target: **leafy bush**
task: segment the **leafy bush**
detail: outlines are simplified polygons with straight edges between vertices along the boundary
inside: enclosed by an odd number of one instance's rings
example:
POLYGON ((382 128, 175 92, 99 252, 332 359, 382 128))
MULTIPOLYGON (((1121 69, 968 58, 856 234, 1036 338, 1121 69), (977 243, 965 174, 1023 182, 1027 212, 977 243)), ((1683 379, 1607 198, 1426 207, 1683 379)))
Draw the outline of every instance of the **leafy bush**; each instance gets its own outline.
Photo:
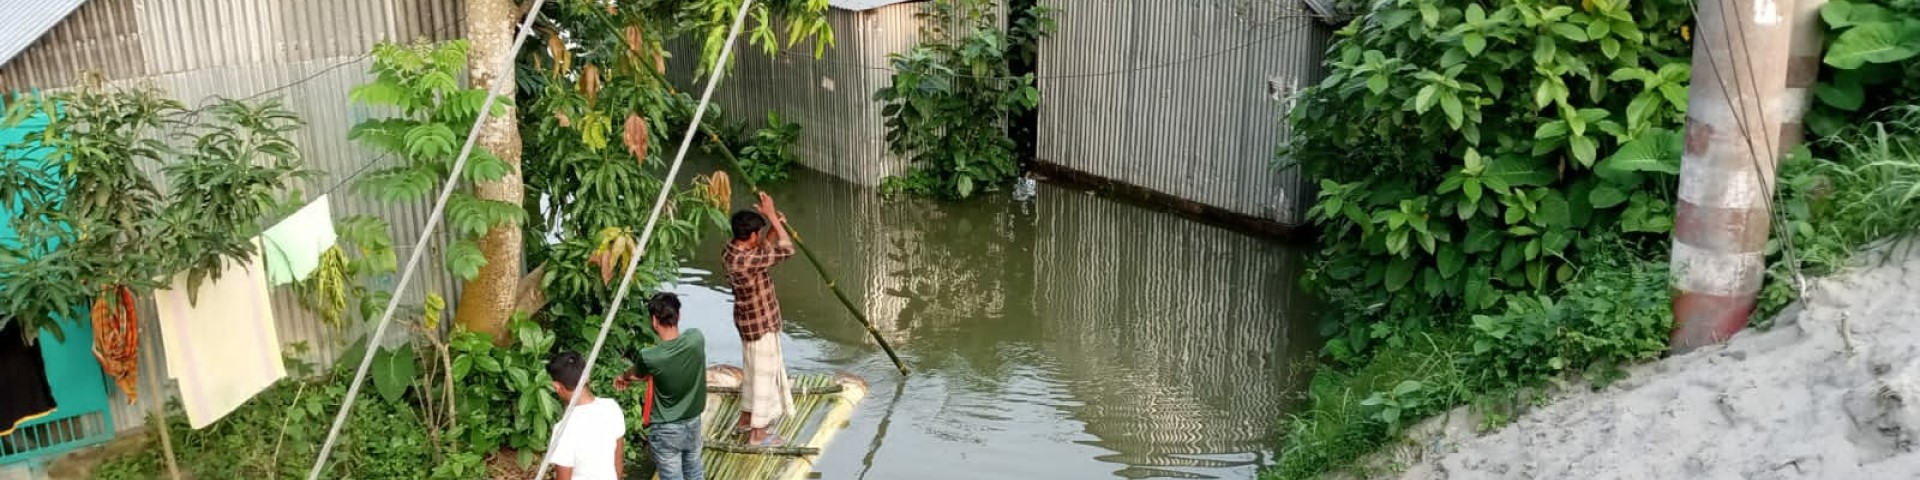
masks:
POLYGON ((1664 351, 1672 320, 1669 277, 1663 264, 1648 264, 1625 270, 1600 270, 1571 284, 1556 298, 1543 295, 1516 295, 1508 297, 1506 309, 1498 314, 1473 316, 1468 338, 1472 346, 1470 355, 1465 356, 1471 384, 1489 391, 1536 385, 1568 373, 1593 370, 1610 379, 1618 366, 1654 358, 1664 351))
POLYGON ((1819 101, 1808 114, 1805 124, 1817 136, 1829 136, 1838 133, 1861 113, 1871 113, 1892 105, 1911 105, 1920 100, 1920 63, 1912 60, 1920 54, 1920 3, 1912 0, 1833 0, 1822 6, 1820 13, 1827 32, 1822 79, 1816 86, 1815 93, 1819 101))
POLYGON ((793 164, 797 163, 798 155, 794 150, 794 146, 800 136, 801 126, 795 123, 783 121, 776 112, 769 112, 766 126, 754 132, 739 156, 741 170, 750 185, 765 185, 786 179, 793 164))
POLYGON ((1303 94, 1291 116, 1295 135, 1282 153, 1321 181, 1318 200, 1308 217, 1323 230, 1322 249, 1306 281, 1319 286, 1335 307, 1328 332, 1341 334, 1330 348, 1358 355, 1379 339, 1402 344, 1398 335, 1431 320, 1452 321, 1455 312, 1478 312, 1497 307, 1509 292, 1544 292, 1575 278, 1600 232, 1623 233, 1630 244, 1644 240, 1649 254, 1671 229, 1672 197, 1682 140, 1677 131, 1685 110, 1689 47, 1678 33, 1691 14, 1684 2, 1563 1, 1474 3, 1451 0, 1399 0, 1382 3, 1338 32, 1329 54, 1330 76, 1303 94))
MULTIPOLYGON (((283 380, 259 394, 216 423, 199 430, 189 428, 177 402, 169 405, 169 429, 183 475, 196 478, 304 478, 344 397, 353 372, 351 368, 338 368, 323 376, 304 380, 283 380)), ((334 478, 476 478, 472 476, 435 476, 436 460, 428 434, 417 412, 405 404, 363 400, 355 405, 324 475, 334 478)), ((95 476, 104 480, 164 479, 165 468, 157 442, 134 454, 113 459, 102 465, 95 476)), ((463 462, 448 460, 451 465, 437 468, 451 473, 463 462)))
POLYGON ((449 344, 452 355, 452 379, 457 388, 455 404, 459 416, 451 435, 465 445, 464 451, 482 456, 504 448, 516 449, 524 466, 537 459, 534 455, 546 447, 553 426, 562 412, 562 403, 554 393, 545 367, 554 346, 555 336, 523 318, 510 323, 509 330, 516 338, 511 347, 496 347, 488 335, 463 331, 455 334, 449 344))
POLYGON ((995 25, 996 0, 936 0, 927 7, 921 29, 924 43, 908 51, 888 55, 894 72, 891 85, 876 92, 873 99, 882 102, 889 150, 909 159, 911 166, 903 176, 888 178, 882 185, 885 192, 965 200, 979 190, 995 188, 1013 179, 1018 172, 1016 146, 1007 129, 1007 119, 1037 107, 1040 97, 1033 74, 1013 77, 1008 60, 1022 46, 1030 47, 1053 31, 1052 9, 1037 5, 1028 10, 1003 34, 995 25))

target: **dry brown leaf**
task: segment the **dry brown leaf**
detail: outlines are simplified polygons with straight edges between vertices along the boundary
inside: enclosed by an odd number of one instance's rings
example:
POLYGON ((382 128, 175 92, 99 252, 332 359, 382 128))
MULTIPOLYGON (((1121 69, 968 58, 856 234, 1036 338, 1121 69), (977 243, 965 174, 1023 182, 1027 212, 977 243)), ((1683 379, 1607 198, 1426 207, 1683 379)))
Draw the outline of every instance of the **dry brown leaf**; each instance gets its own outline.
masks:
POLYGON ((732 196, 730 178, 726 171, 722 170, 714 173, 708 178, 707 187, 707 196, 710 203, 723 211, 731 211, 730 204, 732 196))
POLYGON ((564 128, 571 128, 571 121, 569 116, 565 114, 565 112, 559 110, 555 110, 554 115, 559 125, 564 128))
POLYGON ((600 89, 601 81, 598 67, 593 64, 587 64, 581 73, 579 85, 581 92, 586 98, 589 105, 593 104, 600 89))
POLYGON ((637 25, 628 25, 623 31, 628 51, 636 55, 641 53, 644 46, 643 40, 642 29, 637 25))
POLYGON ((630 114, 626 120, 622 138, 624 143, 637 160, 643 163, 648 152, 649 130, 645 119, 635 114, 630 114))

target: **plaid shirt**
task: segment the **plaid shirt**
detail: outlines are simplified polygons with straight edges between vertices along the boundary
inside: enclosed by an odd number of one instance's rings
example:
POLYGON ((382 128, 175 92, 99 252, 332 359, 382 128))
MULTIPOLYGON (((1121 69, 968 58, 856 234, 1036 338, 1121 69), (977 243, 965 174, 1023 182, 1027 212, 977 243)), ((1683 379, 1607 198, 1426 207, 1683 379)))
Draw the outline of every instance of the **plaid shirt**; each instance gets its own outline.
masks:
POLYGON ((790 245, 782 247, 769 240, 765 240, 757 248, 734 242, 728 242, 723 257, 723 263, 732 286, 735 299, 734 310, 734 319, 742 341, 752 342, 769 333, 777 333, 781 327, 780 308, 769 273, 770 268, 781 261, 794 255, 795 249, 790 245))

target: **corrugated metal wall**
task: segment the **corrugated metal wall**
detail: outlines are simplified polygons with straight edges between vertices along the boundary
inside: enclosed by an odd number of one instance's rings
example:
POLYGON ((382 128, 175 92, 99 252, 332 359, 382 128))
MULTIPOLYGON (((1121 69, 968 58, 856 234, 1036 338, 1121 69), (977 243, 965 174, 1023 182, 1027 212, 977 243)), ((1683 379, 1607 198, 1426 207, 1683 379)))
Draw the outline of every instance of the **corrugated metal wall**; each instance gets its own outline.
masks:
MULTIPOLYGON (((803 127, 798 147, 802 165, 868 186, 879 184, 880 179, 904 170, 903 160, 887 152, 880 104, 872 100, 872 93, 891 83, 886 54, 909 49, 918 42, 917 4, 899 4, 861 12, 833 9, 827 14, 837 44, 815 60, 811 45, 801 45, 771 56, 742 40, 736 47, 734 66, 716 89, 713 102, 722 107, 730 118, 758 126, 764 125, 767 112, 774 111, 803 127)), ((669 61, 669 78, 684 89, 698 94, 705 80, 692 78, 699 53, 698 39, 678 39, 668 45, 675 61, 669 61)))
MULTIPOLYGON (((348 90, 371 79, 369 51, 378 40, 438 40, 461 37, 464 11, 459 0, 96 0, 88 2, 12 62, 0 67, 0 89, 16 90, 69 88, 77 83, 79 71, 91 70, 105 74, 111 86, 150 85, 197 108, 217 97, 279 99, 308 124, 293 134, 309 166, 324 173, 301 191, 309 199, 338 186, 329 198, 335 218, 365 213, 388 220, 398 255, 404 259, 425 222, 430 204, 393 205, 356 195, 348 183, 353 176, 386 159, 346 141, 346 132, 355 123, 384 113, 350 103, 348 90)), ((361 336, 359 331, 337 332, 300 307, 292 291, 278 288, 272 297, 278 332, 284 344, 306 344, 304 360, 323 365, 332 363, 348 339, 361 336)), ((165 399, 146 390, 165 374, 161 339, 150 299, 142 304, 142 401, 130 405, 116 388, 112 394, 116 427, 122 430, 140 427, 151 405, 165 399)), ((453 298, 458 282, 437 262, 429 261, 406 298, 417 304, 429 290, 453 298)))
POLYGON ((1305 4, 1292 0, 1041 0, 1041 4, 1060 9, 1058 31, 1041 47, 1039 72, 1043 96, 1039 113, 1038 160, 1237 212, 1289 224, 1300 222, 1308 201, 1304 182, 1293 172, 1272 169, 1275 148, 1286 138, 1284 98, 1322 78, 1321 60, 1332 30, 1309 17, 1305 4))

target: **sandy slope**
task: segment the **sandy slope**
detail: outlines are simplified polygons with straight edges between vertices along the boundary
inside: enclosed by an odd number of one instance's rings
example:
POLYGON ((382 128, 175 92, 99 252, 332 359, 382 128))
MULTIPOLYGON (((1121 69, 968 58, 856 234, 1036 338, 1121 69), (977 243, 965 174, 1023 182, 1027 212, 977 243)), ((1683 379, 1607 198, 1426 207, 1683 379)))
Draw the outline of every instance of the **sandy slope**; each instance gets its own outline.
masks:
POLYGON ((1920 435, 1920 245, 1908 244, 1889 252, 1865 255, 1864 265, 1814 282, 1808 300, 1785 313, 1771 332, 1745 332, 1729 343, 1634 368, 1631 377, 1596 393, 1579 389, 1525 415, 1501 430, 1477 437, 1470 415, 1463 411, 1416 428, 1410 444, 1392 453, 1405 479, 1920 479, 1920 455, 1914 454, 1914 439, 1920 435))

